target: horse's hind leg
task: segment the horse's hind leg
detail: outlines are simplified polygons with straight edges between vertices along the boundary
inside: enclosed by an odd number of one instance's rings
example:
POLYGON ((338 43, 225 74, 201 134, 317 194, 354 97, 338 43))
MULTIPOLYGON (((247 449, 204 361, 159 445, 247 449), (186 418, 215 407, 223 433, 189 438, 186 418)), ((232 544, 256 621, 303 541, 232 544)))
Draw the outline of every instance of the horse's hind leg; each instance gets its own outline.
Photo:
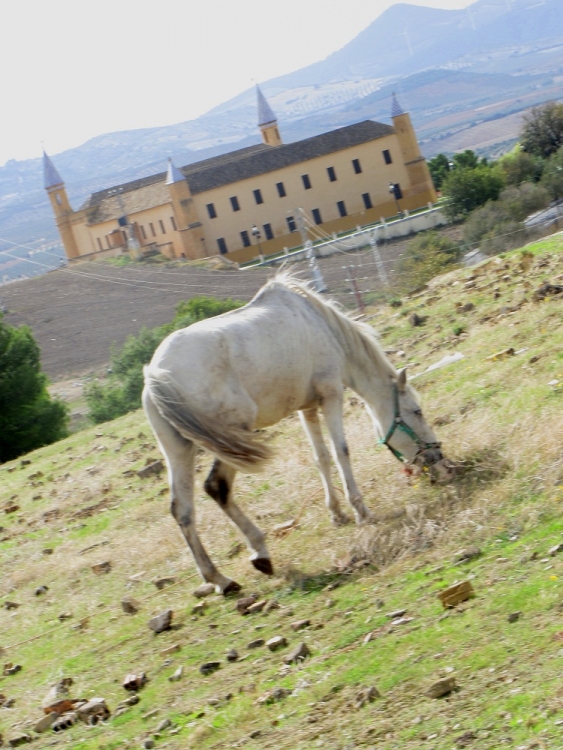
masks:
POLYGON ((220 573, 210 559, 197 534, 193 501, 194 489, 194 469, 196 446, 190 441, 185 439, 160 415, 146 392, 143 396, 144 408, 167 464, 171 496, 171 512, 179 526, 193 555, 197 568, 205 581, 214 584, 221 593, 226 594, 240 590, 240 585, 220 573))
POLYGON ((215 500, 228 517, 240 530, 246 539, 252 554, 250 559, 254 567, 261 572, 269 575, 273 575, 273 568, 268 550, 265 543, 265 536, 245 515, 232 499, 232 492, 236 469, 216 459, 204 484, 204 489, 211 498, 215 500))
POLYGON ((349 518, 341 509, 331 478, 331 462, 330 455, 324 442, 317 409, 315 408, 298 412, 303 427, 312 447, 316 465, 319 471, 325 492, 325 502, 331 516, 332 522, 336 525, 341 525, 349 522, 349 518))

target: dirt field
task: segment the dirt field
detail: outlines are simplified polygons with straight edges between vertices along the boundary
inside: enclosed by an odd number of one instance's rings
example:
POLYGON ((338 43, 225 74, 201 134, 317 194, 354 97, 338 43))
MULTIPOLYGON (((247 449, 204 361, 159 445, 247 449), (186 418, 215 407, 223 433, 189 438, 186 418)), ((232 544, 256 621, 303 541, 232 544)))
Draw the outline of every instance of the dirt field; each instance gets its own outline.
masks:
MULTIPOLYGON (((53 381, 77 377, 106 366, 110 359, 110 348, 113 343, 122 344, 129 335, 137 333, 143 327, 154 327, 170 321, 179 302, 200 294, 249 300, 273 272, 271 268, 236 271, 213 271, 190 267, 158 266, 137 264, 118 268, 105 263, 85 263, 51 272, 42 277, 6 285, 1 288, 2 301, 8 310, 4 320, 11 325, 29 324, 41 349, 43 368, 53 381)), ((338 253, 319 262, 330 292, 346 305, 353 305, 348 277, 352 272, 357 278, 360 291, 368 294, 377 290, 380 284, 375 264, 371 255, 362 253, 338 253)), ((391 275, 395 261, 405 249, 408 239, 391 243, 380 249, 387 273, 391 275)), ((309 272, 307 263, 294 264, 307 279, 309 272)), ((460 231, 456 226, 442 230, 458 239, 460 231)))

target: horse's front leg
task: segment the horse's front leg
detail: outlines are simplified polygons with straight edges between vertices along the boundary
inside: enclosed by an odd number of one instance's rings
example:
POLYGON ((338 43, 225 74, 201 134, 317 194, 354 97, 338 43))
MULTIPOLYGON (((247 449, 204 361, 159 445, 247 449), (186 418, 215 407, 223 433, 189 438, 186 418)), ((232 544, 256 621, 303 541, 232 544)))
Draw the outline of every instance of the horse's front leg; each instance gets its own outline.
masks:
POLYGON ((329 452, 324 442, 317 409, 313 408, 298 412, 301 423, 312 447, 315 463, 320 474, 325 494, 325 503, 334 525, 340 525, 350 522, 349 518, 341 509, 331 478, 331 461, 329 452))
POLYGON ((268 549, 265 542, 265 534, 254 525, 234 502, 232 498, 232 492, 236 469, 216 459, 204 484, 204 489, 211 498, 215 500, 228 517, 243 534, 252 553, 250 559, 254 567, 259 571, 271 576, 274 572, 268 549))
POLYGON ((330 436, 335 459, 345 490, 346 498, 353 507, 357 524, 374 521, 374 516, 364 503, 362 495, 356 484, 352 471, 348 447, 345 436, 343 422, 343 399, 341 394, 324 398, 321 407, 330 436))

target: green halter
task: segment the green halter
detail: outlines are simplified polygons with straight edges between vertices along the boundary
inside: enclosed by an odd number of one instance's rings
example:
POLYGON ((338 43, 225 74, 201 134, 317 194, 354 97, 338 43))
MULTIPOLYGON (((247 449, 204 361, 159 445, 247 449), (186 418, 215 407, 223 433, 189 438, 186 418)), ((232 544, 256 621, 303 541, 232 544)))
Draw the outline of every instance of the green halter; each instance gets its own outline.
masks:
POLYGON ((400 462, 408 463, 407 459, 397 450, 390 445, 389 441, 397 429, 401 430, 411 438, 415 442, 419 449, 412 460, 414 461, 419 454, 426 450, 440 447, 440 443, 427 443, 420 439, 413 430, 402 418, 400 414, 399 397, 399 391, 396 382, 393 386, 394 402, 394 417, 391 425, 386 435, 378 441, 378 444, 385 445, 400 462))

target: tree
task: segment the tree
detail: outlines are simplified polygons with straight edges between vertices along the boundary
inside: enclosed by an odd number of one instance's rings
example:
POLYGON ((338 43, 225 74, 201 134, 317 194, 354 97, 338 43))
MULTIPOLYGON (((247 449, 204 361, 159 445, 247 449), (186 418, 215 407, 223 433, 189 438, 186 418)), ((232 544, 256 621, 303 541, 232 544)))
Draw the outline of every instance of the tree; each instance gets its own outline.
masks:
POLYGON ((524 182, 538 182, 541 178, 544 162, 542 158, 523 151, 519 143, 512 151, 504 155, 499 159, 498 164, 504 175, 505 181, 508 186, 512 185, 517 186, 524 182))
POLYGON ((481 164, 475 168, 464 167, 452 169, 442 187, 442 192, 449 200, 444 209, 447 215, 453 219, 461 218, 476 208, 484 204, 489 200, 496 200, 504 185, 504 180, 501 172, 496 168, 485 164, 481 164))
POLYGON ((541 180, 541 184, 548 192, 552 199, 557 200, 563 197, 563 147, 550 156, 545 165, 541 180))
POLYGON ((428 167, 436 190, 440 190, 443 183, 448 175, 450 168, 449 164, 450 162, 449 158, 444 154, 440 153, 428 161, 428 167))
POLYGON ((39 447, 53 443, 67 435, 67 407, 61 402, 51 399, 47 390, 47 378, 41 370, 39 349, 28 327, 14 328, 4 323, 0 317, 0 463, 10 460, 39 447))
POLYGON ((188 301, 179 303, 176 308, 176 314, 172 323, 152 329, 143 328, 138 335, 129 337, 121 349, 112 349, 110 375, 106 383, 93 382, 86 391, 90 420, 96 424, 112 420, 140 407, 142 390, 144 385, 143 366, 149 363, 158 345, 169 333, 206 318, 221 314, 240 307, 243 303, 230 299, 223 300, 204 296, 196 296, 188 301))
POLYGON ((454 154, 452 161, 454 168, 463 168, 474 169, 480 165, 478 164, 486 165, 488 160, 484 158, 480 161, 475 152, 470 149, 467 149, 462 152, 454 154))
POLYGON ((551 101, 534 108, 524 116, 524 122, 521 134, 520 142, 523 150, 535 156, 546 158, 557 152, 563 144, 563 103, 551 101))

